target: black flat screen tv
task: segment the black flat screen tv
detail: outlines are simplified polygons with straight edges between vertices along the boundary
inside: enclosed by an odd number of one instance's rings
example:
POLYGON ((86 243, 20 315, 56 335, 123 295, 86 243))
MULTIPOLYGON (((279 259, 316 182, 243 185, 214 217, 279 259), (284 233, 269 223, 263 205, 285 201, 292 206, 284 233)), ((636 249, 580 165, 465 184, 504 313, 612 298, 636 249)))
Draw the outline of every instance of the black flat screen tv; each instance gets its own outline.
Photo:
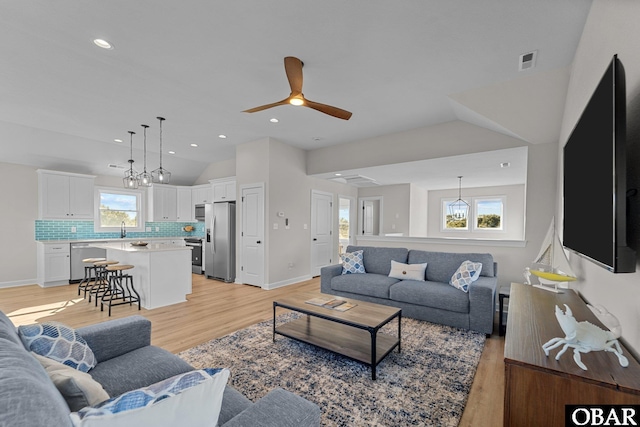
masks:
POLYGON ((627 226, 626 107, 625 74, 621 61, 615 55, 573 130, 564 148, 564 187, 563 206, 564 210, 563 235, 563 246, 614 273, 634 272, 636 267, 636 252, 627 245, 627 226))

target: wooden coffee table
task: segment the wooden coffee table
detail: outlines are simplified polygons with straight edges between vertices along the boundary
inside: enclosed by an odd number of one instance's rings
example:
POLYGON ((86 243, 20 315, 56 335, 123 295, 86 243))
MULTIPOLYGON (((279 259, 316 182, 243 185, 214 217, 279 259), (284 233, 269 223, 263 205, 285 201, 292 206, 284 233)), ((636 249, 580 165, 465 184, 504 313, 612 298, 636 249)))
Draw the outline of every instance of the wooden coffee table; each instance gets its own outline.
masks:
POLYGON ((349 310, 342 312, 332 309, 313 305, 304 302, 317 297, 331 297, 331 295, 311 292, 304 292, 283 297, 273 302, 273 341, 276 334, 314 345, 371 366, 372 381, 376 379, 376 366, 396 347, 401 352, 401 309, 372 303, 339 297, 334 297, 357 305, 349 310), (276 326, 276 311, 278 307, 305 314, 305 316, 276 326), (378 332, 382 327, 397 318, 398 328, 396 336, 378 332))

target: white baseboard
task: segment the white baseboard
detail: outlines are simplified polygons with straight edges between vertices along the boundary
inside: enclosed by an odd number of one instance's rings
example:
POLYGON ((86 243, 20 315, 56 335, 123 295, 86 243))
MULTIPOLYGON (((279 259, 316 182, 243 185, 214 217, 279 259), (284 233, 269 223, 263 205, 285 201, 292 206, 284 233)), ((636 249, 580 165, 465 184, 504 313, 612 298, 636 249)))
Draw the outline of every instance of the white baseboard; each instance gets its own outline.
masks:
POLYGON ((0 282, 0 288, 7 288, 38 284, 38 280, 34 278, 35 279, 29 279, 17 281, 5 282, 0 282))
POLYGON ((275 289, 281 287, 297 283, 304 281, 310 280, 312 277, 311 275, 304 275, 306 276, 301 276, 299 277, 273 283, 266 284, 262 286, 262 289, 269 290, 275 289))

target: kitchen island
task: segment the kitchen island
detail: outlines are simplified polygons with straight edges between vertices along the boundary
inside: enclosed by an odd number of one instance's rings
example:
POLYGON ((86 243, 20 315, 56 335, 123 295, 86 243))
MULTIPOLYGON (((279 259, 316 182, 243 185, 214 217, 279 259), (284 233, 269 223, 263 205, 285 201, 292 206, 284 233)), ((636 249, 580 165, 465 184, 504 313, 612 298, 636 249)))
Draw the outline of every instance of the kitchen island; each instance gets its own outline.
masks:
POLYGON ((149 243, 145 246, 135 246, 128 242, 112 242, 110 243, 95 243, 91 246, 106 249, 106 256, 108 260, 114 260, 122 264, 129 264, 135 267, 127 272, 133 276, 134 286, 141 298, 141 306, 147 309, 152 309, 186 301, 186 295, 192 293, 191 260, 191 247, 168 244, 149 243))

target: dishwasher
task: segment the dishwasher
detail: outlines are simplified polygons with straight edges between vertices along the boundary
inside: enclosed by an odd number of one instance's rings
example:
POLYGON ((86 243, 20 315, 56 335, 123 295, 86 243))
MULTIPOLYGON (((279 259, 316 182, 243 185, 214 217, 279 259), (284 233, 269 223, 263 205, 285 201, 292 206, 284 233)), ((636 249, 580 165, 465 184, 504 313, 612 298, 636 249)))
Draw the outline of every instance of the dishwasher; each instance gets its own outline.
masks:
POLYGON ((69 283, 79 283, 84 277, 84 267, 85 265, 82 260, 88 258, 106 258, 106 249, 97 248, 92 246, 92 244, 99 243, 105 243, 103 242, 75 242, 70 244, 70 278, 69 283))

